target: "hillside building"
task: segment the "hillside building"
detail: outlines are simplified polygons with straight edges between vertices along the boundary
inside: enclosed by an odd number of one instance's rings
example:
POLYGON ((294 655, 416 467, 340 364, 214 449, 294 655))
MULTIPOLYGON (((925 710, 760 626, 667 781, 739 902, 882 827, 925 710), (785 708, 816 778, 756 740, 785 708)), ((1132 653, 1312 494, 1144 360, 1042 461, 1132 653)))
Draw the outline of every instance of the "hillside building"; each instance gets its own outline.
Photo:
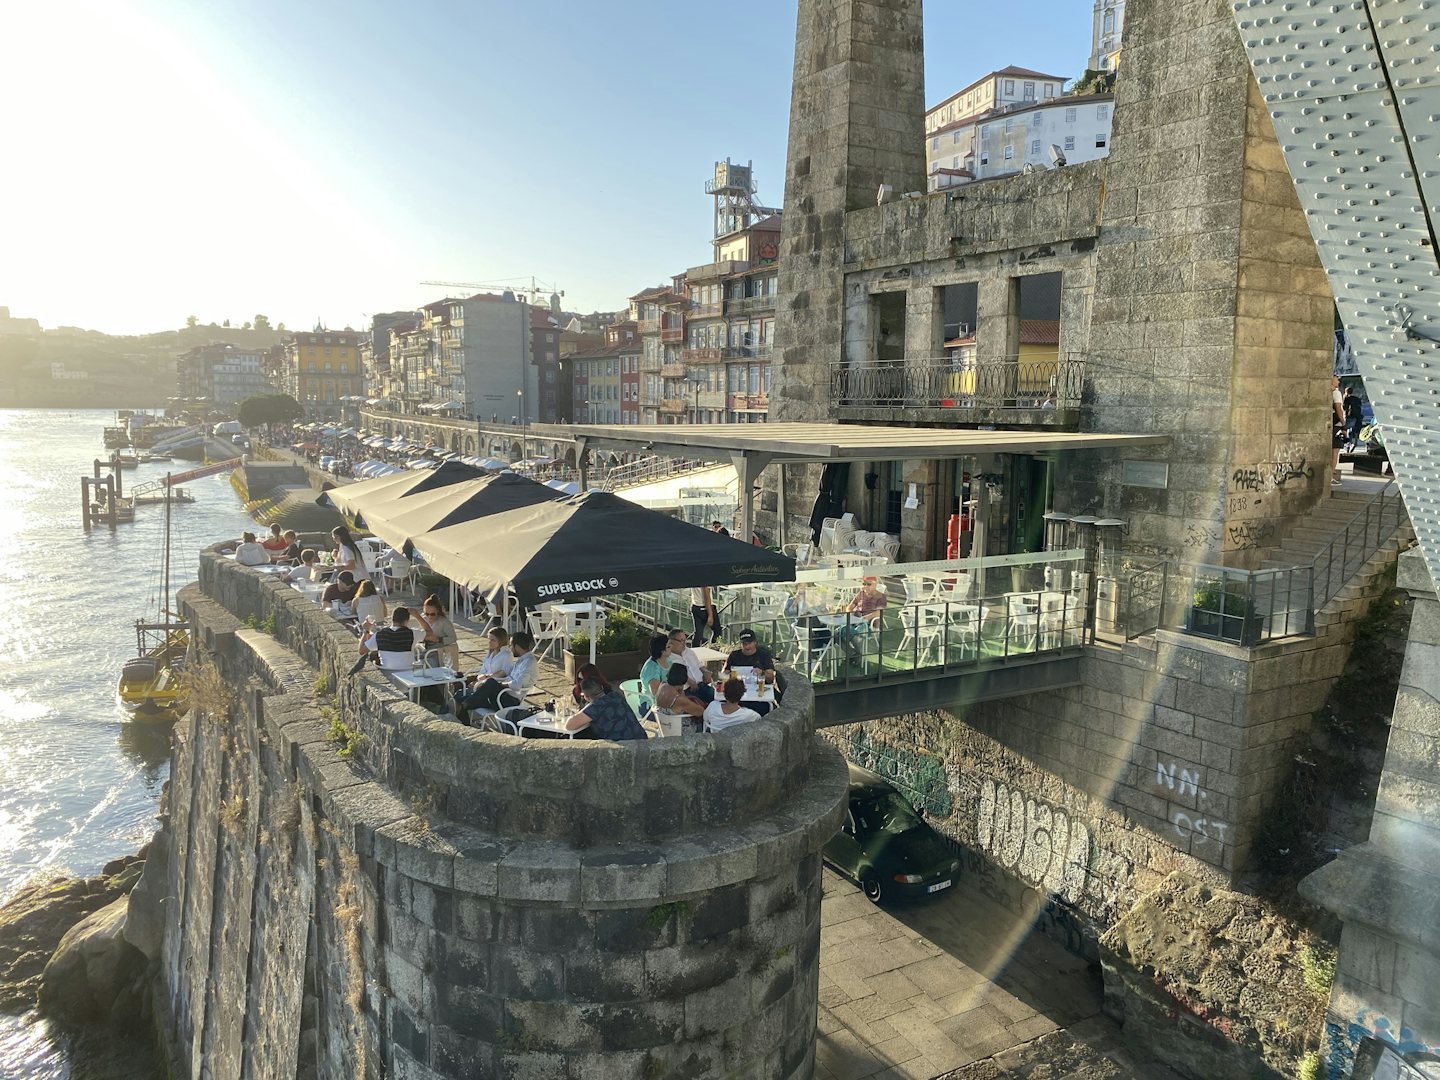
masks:
POLYGON ((365 395, 365 379, 361 368, 360 349, 367 335, 359 332, 319 330, 295 333, 285 341, 284 389, 302 405, 308 419, 339 419, 343 408, 342 398, 365 395))

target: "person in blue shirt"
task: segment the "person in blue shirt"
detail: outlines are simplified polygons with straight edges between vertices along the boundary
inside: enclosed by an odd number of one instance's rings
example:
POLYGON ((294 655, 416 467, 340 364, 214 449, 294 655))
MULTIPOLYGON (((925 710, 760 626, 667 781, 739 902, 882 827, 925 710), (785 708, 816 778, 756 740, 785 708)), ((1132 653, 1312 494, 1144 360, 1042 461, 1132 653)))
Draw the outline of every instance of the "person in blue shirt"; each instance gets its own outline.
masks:
POLYGON ((493 711, 505 705, 522 703, 526 694, 535 684, 538 674, 538 662, 533 653, 534 640, 531 634, 520 630, 510 638, 510 648, 514 659, 507 676, 491 676, 471 690, 458 696, 456 700, 458 718, 463 722, 468 722, 467 712, 471 709, 481 708, 493 711), (500 699, 503 691, 506 700, 500 699))
POLYGON ((607 690, 598 679, 591 677, 583 681, 581 689, 588 701, 586 706, 566 720, 565 728, 573 732, 585 731, 590 737, 615 741, 644 740, 647 736, 620 690, 607 690))
POLYGON ((656 634, 650 639, 649 648, 650 656, 643 665, 640 672, 641 691, 649 700, 653 701, 660 685, 664 684, 668 672, 669 664, 668 658, 662 660, 668 649, 668 639, 666 634, 656 634))

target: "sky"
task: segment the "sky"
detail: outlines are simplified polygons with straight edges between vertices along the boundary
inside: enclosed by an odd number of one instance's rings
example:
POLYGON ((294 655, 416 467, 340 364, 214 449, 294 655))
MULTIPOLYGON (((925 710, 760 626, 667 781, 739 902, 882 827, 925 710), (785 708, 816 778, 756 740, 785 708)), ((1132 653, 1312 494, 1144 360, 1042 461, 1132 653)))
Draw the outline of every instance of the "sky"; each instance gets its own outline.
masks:
MULTIPOLYGON (((0 301, 14 316, 120 334, 177 328, 189 317, 238 325, 260 313, 289 327, 365 325, 373 312, 410 309, 452 291, 421 282, 529 282, 563 290, 566 310, 619 310, 631 294, 709 259, 713 207, 703 188, 718 159, 753 160, 761 204, 781 204, 796 0, 731 0, 718 4, 559 0, 384 3, 379 0, 49 0, 0 6, 0 37, 29 46, 7 49, 0 79, 0 301)), ((1073 77, 1082 73, 1089 52, 1090 0, 1020 0, 1004 5, 932 0, 926 6, 927 104, 933 104, 989 70, 1013 64, 1073 77)))

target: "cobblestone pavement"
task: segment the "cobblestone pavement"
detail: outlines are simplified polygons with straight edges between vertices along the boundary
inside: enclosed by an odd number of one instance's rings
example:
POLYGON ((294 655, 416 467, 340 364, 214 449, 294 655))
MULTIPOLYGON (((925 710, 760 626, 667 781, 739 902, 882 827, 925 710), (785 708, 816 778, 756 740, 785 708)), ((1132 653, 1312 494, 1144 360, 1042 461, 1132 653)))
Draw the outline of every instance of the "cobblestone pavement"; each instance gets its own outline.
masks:
POLYGON ((1136 1067, 1121 1046, 1118 1027, 1101 1013, 1101 985, 1084 960, 1038 934, 1023 933, 1019 917, 961 883, 947 895, 909 906, 877 909, 855 887, 827 868, 822 916, 816 1080, 998 1080, 1002 1078, 1132 1080, 1169 1080, 1174 1074, 1159 1066, 1136 1067))

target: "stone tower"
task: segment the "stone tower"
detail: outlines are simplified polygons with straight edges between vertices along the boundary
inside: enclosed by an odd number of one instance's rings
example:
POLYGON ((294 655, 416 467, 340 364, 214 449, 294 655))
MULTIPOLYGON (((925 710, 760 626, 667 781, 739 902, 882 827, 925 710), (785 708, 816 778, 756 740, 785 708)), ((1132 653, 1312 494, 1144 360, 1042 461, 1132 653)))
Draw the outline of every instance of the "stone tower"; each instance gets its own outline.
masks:
POLYGON ((829 387, 824 378, 840 353, 844 321, 844 213, 874 204, 881 184, 889 184, 895 195, 924 189, 924 87, 921 0, 799 0, 780 261, 777 334, 785 349, 773 381, 772 408, 776 420, 819 421, 829 419, 829 387))

